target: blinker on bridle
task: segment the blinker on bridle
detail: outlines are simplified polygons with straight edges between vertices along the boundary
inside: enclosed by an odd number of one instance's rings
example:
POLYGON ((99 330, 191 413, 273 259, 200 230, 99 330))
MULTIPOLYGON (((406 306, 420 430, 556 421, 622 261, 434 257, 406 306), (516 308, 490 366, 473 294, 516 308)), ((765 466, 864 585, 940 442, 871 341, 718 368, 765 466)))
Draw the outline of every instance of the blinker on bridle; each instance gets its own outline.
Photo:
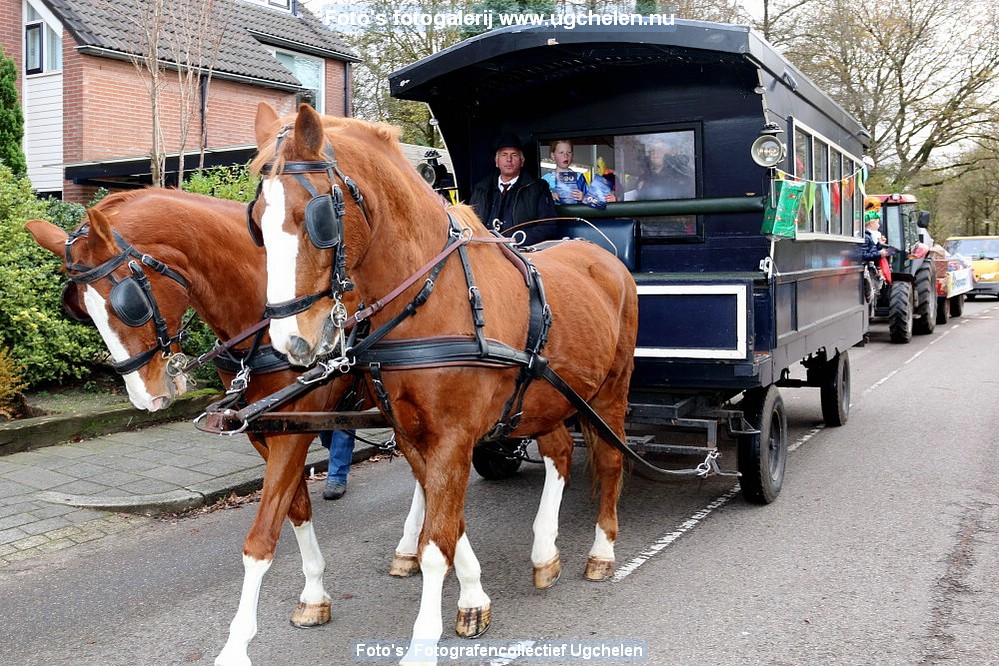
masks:
MULTIPOLYGON (((335 301, 333 310, 334 322, 339 328, 343 325, 337 320, 346 320, 345 309, 340 299, 344 292, 353 290, 354 286, 346 275, 346 250, 344 246, 343 218, 345 214, 345 199, 337 178, 342 182, 367 220, 368 213, 360 190, 354 181, 340 170, 331 142, 327 140, 324 145, 325 160, 303 161, 286 161, 280 173, 292 175, 312 196, 305 208, 305 225, 308 238, 317 249, 332 249, 334 253, 330 289, 277 303, 266 303, 264 316, 271 319, 289 317, 305 311, 322 298, 329 298, 335 301), (321 195, 304 175, 306 173, 325 173, 331 184, 330 192, 321 195)), ((247 205, 247 223, 250 236, 258 247, 264 246, 261 228, 253 218, 253 210, 262 192, 263 182, 261 178, 254 199, 247 205)), ((275 148, 275 156, 279 152, 282 142, 292 126, 288 124, 278 133, 275 148)), ((274 161, 263 164, 261 175, 275 174, 274 161)))
MULTIPOLYGON (((143 267, 147 267, 177 282, 186 290, 189 284, 181 275, 163 263, 146 254, 140 254, 114 230, 113 235, 116 243, 121 250, 119 254, 95 267, 75 263, 72 258, 72 247, 77 240, 89 234, 89 224, 85 224, 70 234, 65 243, 66 268, 70 273, 70 282, 77 285, 86 285, 105 278, 114 284, 108 297, 113 314, 123 323, 131 327, 139 327, 152 320, 156 330, 157 346, 122 361, 112 361, 111 366, 117 372, 123 375, 135 371, 148 364, 158 352, 170 357, 170 347, 180 339, 190 320, 181 326, 176 335, 170 336, 166 321, 161 314, 143 267), (131 275, 122 279, 115 278, 113 271, 126 262, 131 275)), ((90 320, 79 316, 66 304, 70 285, 63 289, 63 306, 73 319, 86 323, 90 320)), ((167 368, 179 368, 183 361, 172 359, 167 368)))

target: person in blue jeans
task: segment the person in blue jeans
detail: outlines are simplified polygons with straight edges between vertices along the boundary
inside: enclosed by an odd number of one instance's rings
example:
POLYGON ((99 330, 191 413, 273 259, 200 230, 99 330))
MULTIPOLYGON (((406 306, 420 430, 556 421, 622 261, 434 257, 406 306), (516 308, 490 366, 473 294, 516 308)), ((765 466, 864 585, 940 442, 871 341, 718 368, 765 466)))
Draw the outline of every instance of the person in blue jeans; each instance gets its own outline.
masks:
POLYGON ((355 442, 355 430, 336 430, 334 431, 324 431, 319 434, 320 443, 330 451, 329 461, 323 496, 327 500, 335 500, 340 498, 345 494, 347 486, 347 479, 350 469, 355 442))

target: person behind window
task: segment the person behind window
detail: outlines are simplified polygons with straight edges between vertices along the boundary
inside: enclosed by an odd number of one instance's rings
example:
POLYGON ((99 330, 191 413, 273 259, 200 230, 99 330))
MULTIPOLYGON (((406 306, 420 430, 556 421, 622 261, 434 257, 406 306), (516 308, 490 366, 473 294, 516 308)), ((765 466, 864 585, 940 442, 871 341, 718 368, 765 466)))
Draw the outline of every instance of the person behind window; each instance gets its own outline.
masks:
POLYGON ((581 174, 571 170, 574 154, 572 142, 566 139, 560 139, 552 142, 550 146, 550 155, 556 166, 554 171, 543 176, 552 191, 553 200, 557 203, 566 204, 581 203, 602 209, 607 202, 616 201, 611 182, 605 178, 603 165, 595 174, 591 183, 581 174))
MULTIPOLYGON (((494 161, 496 170, 477 184, 472 190, 469 202, 487 226, 501 233, 508 231, 512 227, 529 221, 556 217, 551 189, 546 182, 522 171, 524 155, 519 138, 507 132, 499 138, 495 145, 494 161)), ((525 245, 535 243, 555 236, 555 226, 549 223, 521 227, 526 235, 525 245)))
POLYGON ((695 197, 694 171, 689 156, 683 152, 681 144, 683 140, 682 136, 652 135, 646 142, 646 155, 648 167, 638 184, 637 199, 642 200, 649 200, 691 198, 695 197))
POLYGON ((573 144, 568 140, 561 139, 551 142, 550 149, 550 156, 556 165, 554 171, 544 175, 543 178, 548 184, 555 202, 566 204, 578 203, 582 201, 587 185, 583 175, 572 170, 571 165, 573 161, 573 144))

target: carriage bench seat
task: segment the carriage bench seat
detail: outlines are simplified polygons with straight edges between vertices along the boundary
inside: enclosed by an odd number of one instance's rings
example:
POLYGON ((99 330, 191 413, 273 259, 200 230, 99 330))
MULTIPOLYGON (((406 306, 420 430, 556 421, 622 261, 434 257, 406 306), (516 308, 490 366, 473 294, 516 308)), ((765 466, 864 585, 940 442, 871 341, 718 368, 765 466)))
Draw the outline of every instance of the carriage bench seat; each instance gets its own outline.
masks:
POLYGON ((632 271, 636 270, 637 252, 637 235, 638 221, 634 219, 620 218, 612 219, 597 219, 590 222, 580 219, 565 219, 558 222, 559 233, 561 237, 576 238, 582 238, 596 244, 613 253, 632 271))

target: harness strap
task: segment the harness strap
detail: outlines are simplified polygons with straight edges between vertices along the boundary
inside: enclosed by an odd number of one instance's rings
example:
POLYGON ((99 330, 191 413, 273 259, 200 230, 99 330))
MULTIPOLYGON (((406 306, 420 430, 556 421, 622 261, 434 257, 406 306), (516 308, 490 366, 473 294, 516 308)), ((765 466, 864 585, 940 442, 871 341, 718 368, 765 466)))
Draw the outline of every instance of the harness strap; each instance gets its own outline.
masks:
POLYGON ((641 467, 648 473, 665 477, 690 476, 705 476, 704 471, 697 468, 681 470, 673 470, 661 468, 651 464, 629 447, 621 439, 591 407, 587 402, 572 389, 546 362, 536 368, 537 376, 544 379, 563 395, 571 405, 597 429, 604 440, 608 442, 621 452, 635 464, 641 467))

